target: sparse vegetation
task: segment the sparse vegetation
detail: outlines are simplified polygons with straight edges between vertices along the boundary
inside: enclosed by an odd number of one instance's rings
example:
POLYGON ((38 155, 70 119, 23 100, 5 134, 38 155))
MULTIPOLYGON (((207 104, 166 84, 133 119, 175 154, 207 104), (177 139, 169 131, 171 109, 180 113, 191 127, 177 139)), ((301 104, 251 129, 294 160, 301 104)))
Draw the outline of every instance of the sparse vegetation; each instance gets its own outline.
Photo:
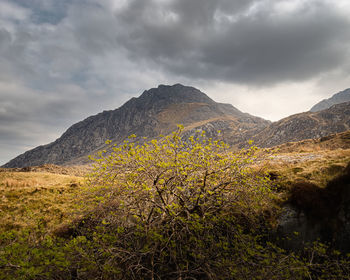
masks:
MULTIPOLYGON (((311 219, 319 220, 322 219, 329 221, 331 219, 335 220, 337 219, 341 204, 347 199, 349 183, 350 181, 350 162, 346 168, 342 168, 342 173, 338 176, 328 182, 325 188, 322 188, 314 184, 304 181, 299 181, 294 183, 291 188, 290 193, 289 201, 299 209, 304 211, 307 216, 311 219)), ((330 168, 332 168, 331 164, 330 168)))

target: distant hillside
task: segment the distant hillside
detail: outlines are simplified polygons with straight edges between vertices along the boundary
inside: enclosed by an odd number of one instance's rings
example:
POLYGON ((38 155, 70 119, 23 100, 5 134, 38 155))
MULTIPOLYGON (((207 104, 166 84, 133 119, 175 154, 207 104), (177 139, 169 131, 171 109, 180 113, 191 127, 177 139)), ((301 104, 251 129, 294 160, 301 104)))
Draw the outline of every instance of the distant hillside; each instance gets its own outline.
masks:
POLYGON ((322 150, 350 149, 350 130, 344 132, 333 134, 323 137, 315 139, 309 139, 303 140, 296 142, 289 142, 273 147, 279 150, 277 151, 281 153, 298 152, 316 152, 322 150))
POLYGON ((336 104, 338 104, 350 101, 350 88, 343 91, 339 92, 335 94, 331 97, 327 99, 325 99, 313 106, 310 110, 311 112, 315 112, 330 108, 332 106, 336 104))
POLYGON ((350 129, 350 102, 335 105, 325 110, 317 112, 307 112, 293 115, 273 123, 261 131, 254 135, 252 139, 254 140, 255 144, 261 147, 270 147, 282 144, 288 142, 301 141, 299 140, 318 138, 345 131, 350 129))
POLYGON ((144 92, 140 97, 131 99, 118 109, 110 111, 105 111, 97 115, 88 118, 71 126, 61 137, 54 142, 44 146, 40 146, 21 155, 7 163, 3 167, 13 167, 36 166, 44 164, 77 164, 86 162, 87 156, 95 151, 104 147, 107 139, 112 140, 116 144, 120 143, 130 135, 135 134, 139 137, 153 138, 161 134, 167 134, 176 129, 176 124, 183 124, 188 134, 195 133, 196 129, 206 128, 207 132, 216 134, 219 129, 225 135, 229 135, 235 139, 246 139, 241 136, 249 130, 257 132, 266 127, 270 122, 240 111, 231 105, 218 103, 209 98, 206 94, 194 88, 177 84, 172 86, 161 85, 144 92), (231 135, 237 133, 237 137, 231 135))

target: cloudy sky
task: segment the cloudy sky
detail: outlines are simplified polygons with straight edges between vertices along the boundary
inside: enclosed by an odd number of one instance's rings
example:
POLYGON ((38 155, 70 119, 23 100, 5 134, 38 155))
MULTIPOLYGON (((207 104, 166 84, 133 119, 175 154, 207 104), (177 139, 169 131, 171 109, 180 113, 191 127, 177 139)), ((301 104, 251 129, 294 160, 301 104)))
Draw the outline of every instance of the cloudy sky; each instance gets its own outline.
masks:
POLYGON ((141 94, 143 90, 162 84, 181 83, 197 87, 217 101, 230 103, 243 111, 272 120, 276 120, 295 113, 306 111, 318 101, 350 86, 350 1, 344 0, 112 0, 0 0, 0 164, 29 149, 55 140, 72 124, 98 112, 117 108, 130 98, 141 94))

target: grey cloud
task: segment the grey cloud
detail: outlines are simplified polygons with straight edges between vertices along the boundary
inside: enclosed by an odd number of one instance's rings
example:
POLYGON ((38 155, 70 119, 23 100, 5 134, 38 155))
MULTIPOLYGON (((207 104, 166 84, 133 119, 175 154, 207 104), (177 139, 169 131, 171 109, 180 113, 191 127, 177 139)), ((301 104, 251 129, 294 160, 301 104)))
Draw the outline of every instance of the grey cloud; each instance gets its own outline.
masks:
MULTIPOLYGON (((32 71, 40 72, 35 75, 40 78, 38 82, 43 89, 43 80, 48 81, 51 87, 52 83, 77 82, 82 86, 86 80, 92 57, 99 57, 116 53, 115 64, 120 53, 127 52, 129 61, 137 65, 141 62, 170 75, 180 76, 190 78, 231 82, 255 85, 307 80, 325 72, 342 67, 348 63, 348 45, 350 41, 350 23, 347 17, 329 2, 323 1, 305 1, 293 11, 279 12, 276 6, 282 1, 262 0, 239 1, 217 0, 180 0, 174 1, 130 0, 125 7, 114 12, 99 2, 88 1, 66 2, 66 17, 56 25, 38 30, 23 28, 21 37, 25 35, 34 37, 30 43, 34 48, 32 57, 27 57, 19 68, 29 77, 32 71), (27 67, 26 60, 32 65, 39 60, 38 64, 42 71, 27 67)), ((28 50, 21 58, 22 46, 14 41, 11 47, 20 59, 28 55, 28 50)), ((35 82, 35 77, 31 77, 31 83, 35 82)), ((9 54, 12 62, 15 58, 9 54)))
POLYGON ((326 13, 316 15, 322 19, 317 21, 313 15, 297 19, 286 19, 275 22, 273 18, 265 14, 256 19, 245 18, 238 23, 226 34, 221 34, 206 44, 202 50, 201 61, 207 63, 205 65, 222 67, 223 71, 217 69, 220 74, 228 80, 238 80, 246 83, 263 82, 279 82, 287 80, 305 80, 341 65, 344 60, 350 38, 349 23, 344 19, 339 18, 330 13, 326 13))
POLYGON ((131 1, 130 5, 116 15, 119 23, 118 28, 122 30, 119 42, 130 51, 130 56, 154 62, 170 72, 199 79, 211 79, 242 83, 256 84, 272 84, 277 82, 305 80, 316 76, 321 73, 340 67, 347 61, 347 48, 350 41, 350 23, 347 17, 328 2, 316 1, 306 1, 294 11, 286 12, 279 14, 276 6, 279 1, 248 1, 236 2, 204 0, 195 0, 185 1, 181 0, 171 2, 162 6, 152 1, 131 1), (174 14, 174 20, 165 20, 168 14, 174 14), (219 20, 214 16, 218 14, 223 15, 223 20, 219 20), (250 11, 255 4, 255 12, 250 11))
MULTIPOLYGON (((23 120, 19 123, 14 123, 10 126, 6 125, 6 123, 0 125, 0 164, 2 164, 21 153, 25 152, 27 150, 39 145, 47 144, 49 139, 53 140, 59 137, 59 134, 63 132, 56 128, 56 133, 50 132, 50 126, 46 126, 38 123, 35 123, 28 121, 23 120)), ((2 121, 0 118, 0 124, 2 121)))
POLYGON ((117 48, 117 44, 115 30, 118 28, 117 23, 112 11, 106 10, 103 6, 90 4, 85 6, 74 6, 70 9, 68 17, 73 20, 72 31, 77 41, 81 48, 89 53, 96 55, 101 55, 108 51, 113 50, 117 48))
POLYGON ((60 1, 54 0, 12 0, 13 2, 26 8, 32 10, 31 18, 32 22, 37 23, 45 23, 56 24, 65 17, 70 3, 70 1, 66 0, 58 0, 60 1))
POLYGON ((11 35, 6 29, 2 28, 0 30, 0 50, 7 48, 8 48, 9 44, 10 46, 11 40, 11 35))

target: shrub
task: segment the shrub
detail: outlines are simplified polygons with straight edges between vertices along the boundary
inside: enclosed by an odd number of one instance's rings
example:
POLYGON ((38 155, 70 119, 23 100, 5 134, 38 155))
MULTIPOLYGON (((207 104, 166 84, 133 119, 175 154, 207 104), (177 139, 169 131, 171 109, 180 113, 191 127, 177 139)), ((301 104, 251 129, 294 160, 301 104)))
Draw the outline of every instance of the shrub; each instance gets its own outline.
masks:
POLYGON ((97 196, 97 200, 102 206, 112 205, 113 210, 118 212, 118 223, 123 217, 125 225, 140 224, 150 226, 154 223, 161 223, 168 219, 174 220, 180 217, 188 219, 193 215, 203 217, 210 216, 228 209, 237 217, 245 218, 247 222, 254 222, 263 209, 271 202, 272 193, 269 187, 269 180, 262 175, 252 171, 250 165, 256 157, 257 148, 253 147, 247 150, 236 153, 229 152, 227 145, 222 142, 206 138, 204 134, 196 139, 192 137, 185 141, 181 137, 181 128, 170 136, 157 140, 152 140, 141 145, 125 141, 123 146, 113 146, 113 152, 109 154, 105 151, 101 151, 95 161, 95 168, 90 178, 90 185, 97 196))
POLYGON ((279 261, 278 254, 268 250, 272 245, 264 246, 259 245, 259 236, 250 235, 254 230, 256 234, 264 229, 264 215, 272 204, 272 195, 268 179, 253 171, 249 166, 256 157, 256 147, 236 153, 229 152, 227 145, 222 142, 206 138, 204 134, 197 138, 181 139, 181 128, 169 136, 140 144, 127 141, 121 146, 114 146, 111 153, 102 150, 95 159, 95 169, 90 178, 90 185, 93 192, 95 205, 90 213, 79 226, 80 234, 91 234, 106 252, 113 243, 113 253, 107 257, 110 267, 118 268, 127 279, 224 279, 257 275, 255 270, 251 271, 249 267, 253 265, 260 269, 259 274, 271 279, 275 277, 267 267, 274 268, 279 261), (260 258, 265 259, 264 263, 259 262, 260 258), (104 239, 109 240, 107 246, 104 239))

